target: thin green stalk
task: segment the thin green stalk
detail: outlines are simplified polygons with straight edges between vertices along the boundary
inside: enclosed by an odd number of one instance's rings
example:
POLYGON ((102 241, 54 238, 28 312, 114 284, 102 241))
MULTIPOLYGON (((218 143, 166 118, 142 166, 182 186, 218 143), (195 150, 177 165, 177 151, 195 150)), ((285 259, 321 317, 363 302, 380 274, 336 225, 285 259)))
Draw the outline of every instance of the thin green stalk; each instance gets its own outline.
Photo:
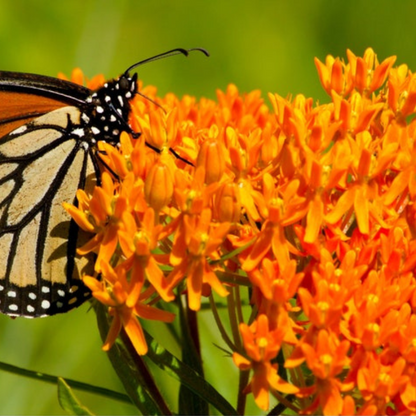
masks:
MULTIPOLYGON (((196 312, 190 309, 187 302, 182 303, 180 295, 177 299, 179 309, 179 314, 182 337, 183 342, 181 346, 183 363, 187 365, 195 371, 200 377, 204 378, 203 366, 202 365, 199 334, 198 322, 196 312)), ((179 413, 184 415, 188 414, 197 415, 209 414, 209 409, 208 404, 203 397, 201 397, 181 382, 179 394, 179 413)))
MULTIPOLYGON (((66 383, 72 388, 82 391, 103 396, 112 399, 120 401, 126 403, 132 404, 132 403, 128 395, 104 388, 73 380, 65 378, 66 383)), ((11 373, 29 378, 40 381, 56 385, 58 380, 58 376, 56 376, 26 369, 2 362, 0 362, 0 370, 6 371, 11 373)))
POLYGON ((237 286, 233 289, 235 289, 235 293, 237 309, 237 314, 238 322, 239 324, 244 322, 244 320, 242 310, 243 303, 242 302, 240 294, 240 288, 241 287, 237 286))
POLYGON ((236 347, 230 338, 229 338, 227 333, 222 323, 218 313, 214 299, 212 293, 211 294, 209 298, 209 299, 213 316, 221 335, 222 339, 231 350, 234 351, 236 350, 236 347))
POLYGON ((241 351, 242 347, 237 316, 236 311, 237 307, 235 299, 235 288, 231 288, 230 293, 227 298, 227 302, 229 319, 232 333, 234 342, 237 348, 237 351, 241 351))
POLYGON ((244 391, 248 383, 249 379, 250 372, 248 371, 239 371, 239 384, 238 388, 237 405, 237 412, 240 416, 245 414, 245 410, 247 394, 244 391))
POLYGON ((291 402, 287 397, 294 397, 296 396, 290 395, 286 396, 286 397, 281 394, 275 390, 271 390, 272 395, 279 401, 279 404, 281 404, 286 408, 288 408, 295 412, 297 415, 300 411, 300 409, 291 402))
POLYGON ((179 360, 166 349, 162 346, 146 332, 145 334, 149 348, 148 354, 144 357, 149 359, 167 374, 186 386, 210 404, 214 406, 222 415, 237 415, 236 411, 224 397, 210 384, 193 369, 179 360))

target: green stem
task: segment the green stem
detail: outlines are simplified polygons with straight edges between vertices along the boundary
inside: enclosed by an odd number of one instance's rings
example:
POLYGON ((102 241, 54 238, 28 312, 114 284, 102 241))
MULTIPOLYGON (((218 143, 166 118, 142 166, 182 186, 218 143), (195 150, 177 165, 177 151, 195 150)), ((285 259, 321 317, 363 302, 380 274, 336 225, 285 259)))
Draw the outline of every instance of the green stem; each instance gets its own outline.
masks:
POLYGON ((245 414, 246 399, 247 396, 245 392, 244 394, 244 389, 245 389, 248 383, 250 371, 240 371, 239 374, 239 384, 238 388, 237 407, 237 412, 240 416, 245 414))
POLYGON ((237 351, 241 351, 242 345, 240 335, 238 322, 236 312, 237 307, 235 299, 235 288, 232 288, 227 298, 227 302, 229 319, 230 324, 234 343, 237 349, 237 351))
MULTIPOLYGON (((186 302, 184 307, 179 296, 178 302, 180 317, 180 324, 182 336, 182 361, 189 366, 203 378, 204 374, 202 363, 200 345, 198 322, 196 312, 189 308, 188 302, 186 302)), ((209 413, 209 406, 205 399, 194 392, 181 382, 179 397, 179 414, 205 415, 209 413)))
POLYGON ((211 294, 209 298, 209 299, 214 319, 220 332, 221 336, 223 340, 232 351, 236 351, 236 347, 228 336, 228 335, 223 325, 219 316, 218 312, 212 293, 211 294))
MULTIPOLYGON (((131 400, 127 395, 104 388, 96 386, 65 378, 66 383, 72 388, 82 391, 90 393, 99 395, 126 403, 131 404, 131 400)), ((58 376, 51 375, 25 369, 12 365, 0 362, 0 370, 6 371, 11 373, 29 378, 40 381, 56 385, 58 380, 58 376)))
POLYGON ((193 391, 207 402, 211 404, 223 415, 237 415, 236 411, 224 397, 210 384, 193 369, 179 360, 163 347, 159 344, 146 332, 145 333, 147 343, 150 348, 146 357, 152 361, 169 375, 193 391))
POLYGON ((120 338, 122 339, 123 343, 130 354, 130 356, 135 358, 134 361, 137 369, 145 383, 147 389, 150 393, 153 399, 163 411, 163 415, 170 415, 172 414, 157 386, 152 375, 149 370, 142 357, 138 355, 135 349, 126 333, 123 328, 120 334, 120 338))

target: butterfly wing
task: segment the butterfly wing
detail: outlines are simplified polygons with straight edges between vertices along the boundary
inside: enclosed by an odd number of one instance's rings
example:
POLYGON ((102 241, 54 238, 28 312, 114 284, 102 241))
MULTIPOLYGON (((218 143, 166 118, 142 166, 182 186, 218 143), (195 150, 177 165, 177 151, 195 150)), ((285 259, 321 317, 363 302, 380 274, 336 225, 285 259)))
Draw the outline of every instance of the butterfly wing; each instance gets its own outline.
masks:
POLYGON ((35 75, 0 72, 0 254, 0 312, 18 316, 44 316, 66 311, 82 303, 91 294, 79 278, 84 274, 93 274, 94 255, 79 258, 75 250, 85 242, 86 236, 62 208, 62 202, 76 203, 75 197, 77 188, 92 189, 99 175, 100 166, 104 165, 97 152, 97 140, 117 145, 121 131, 132 132, 128 122, 131 109, 130 102, 137 93, 137 75, 124 74, 119 78, 106 82, 102 87, 92 91, 66 81, 35 75))
POLYGON ((62 206, 62 202, 74 203, 77 188, 93 188, 96 176, 91 154, 80 138, 72 133, 80 123, 81 110, 77 107, 64 107, 66 103, 79 104, 89 95, 89 90, 71 83, 51 78, 19 74, 19 87, 13 84, 15 73, 0 73, 0 131, 4 132, 0 140, 0 254, 0 311, 11 315, 37 317, 63 312, 81 304, 91 294, 79 278, 84 273, 93 274, 93 256, 79 258, 75 250, 88 238, 71 219, 62 206), (3 99, 10 96, 9 105, 3 99), (73 92, 68 93, 68 83, 73 92))
POLYGON ((37 117, 62 107, 67 106, 82 106, 90 93, 90 90, 82 86, 67 81, 45 76, 5 71, 0 71, 0 138, 37 117))

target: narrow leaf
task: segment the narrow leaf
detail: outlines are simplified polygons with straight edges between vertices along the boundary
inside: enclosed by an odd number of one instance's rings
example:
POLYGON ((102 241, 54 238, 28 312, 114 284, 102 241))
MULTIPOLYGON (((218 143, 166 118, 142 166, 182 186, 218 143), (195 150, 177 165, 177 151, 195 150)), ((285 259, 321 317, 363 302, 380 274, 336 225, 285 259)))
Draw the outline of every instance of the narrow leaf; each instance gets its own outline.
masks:
MULTIPOLYGON (((195 311, 190 310, 189 307, 183 307, 180 296, 178 297, 179 315, 183 342, 182 343, 182 362, 198 373, 199 376, 204 377, 202 364, 200 354, 200 347, 198 323, 195 311)), ((209 414, 209 407, 205 397, 202 397, 186 386, 185 384, 181 383, 179 395, 179 413, 186 415, 204 415, 209 414)))
POLYGON ((228 401, 210 384, 203 378, 198 375, 194 370, 179 360, 167 350, 159 344, 145 331, 145 334, 149 350, 146 357, 150 359, 169 375, 177 380, 213 406, 223 415, 237 415, 236 411, 228 401))
MULTIPOLYGON (((108 398, 131 404, 129 396, 112 390, 73 380, 65 378, 66 383, 72 388, 86 392, 99 395, 108 398)), ((0 362, 0 371, 5 371, 35 380, 52 384, 56 384, 58 380, 57 376, 52 375, 36 371, 29 370, 16 366, 2 362, 0 362)))
POLYGON ((88 410, 88 408, 82 405, 77 398, 70 387, 65 381, 64 379, 59 377, 57 382, 58 386, 58 399, 61 407, 71 415, 81 415, 90 416, 94 414, 88 410))

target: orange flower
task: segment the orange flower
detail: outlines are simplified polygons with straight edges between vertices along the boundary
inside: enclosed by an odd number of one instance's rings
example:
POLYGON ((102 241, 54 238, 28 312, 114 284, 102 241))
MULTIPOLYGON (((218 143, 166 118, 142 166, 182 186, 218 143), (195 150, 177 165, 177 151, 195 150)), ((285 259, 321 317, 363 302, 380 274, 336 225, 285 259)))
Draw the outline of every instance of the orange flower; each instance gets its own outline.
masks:
POLYGON ((392 68, 389 73, 388 90, 389 88, 388 100, 390 107, 395 113, 397 121, 402 125, 406 126, 405 118, 414 112, 416 103, 416 76, 409 71, 407 65, 402 65, 397 68, 392 68))
POLYGON ((224 239, 230 227, 230 223, 223 223, 215 227, 210 224, 211 218, 211 213, 210 209, 204 209, 199 218, 189 216, 185 216, 183 220, 185 226, 177 231, 184 234, 176 239, 184 243, 182 249, 175 252, 176 256, 171 258, 174 268, 167 278, 168 294, 173 296, 172 291, 183 278, 187 275, 187 286, 189 307, 193 310, 199 310, 203 283, 207 283, 211 287, 221 296, 226 296, 228 292, 221 283, 207 260, 208 255, 216 257, 216 251, 224 239))
POLYGON ((334 333, 329 333, 325 330, 319 330, 315 346, 302 342, 301 347, 306 359, 309 368, 316 377, 316 384, 311 388, 305 388, 301 394, 307 394, 316 393, 316 397, 315 402, 310 405, 310 412, 319 404, 324 415, 330 415, 341 414, 343 403, 340 392, 344 389, 349 389, 348 385, 344 387, 336 377, 349 363, 347 352, 351 343, 345 340, 340 343, 334 333))
POLYGON ((330 96, 332 91, 333 91, 342 96, 347 96, 352 90, 354 86, 350 65, 344 63, 338 58, 334 58, 330 55, 327 55, 324 65, 318 58, 315 58, 315 64, 317 68, 321 83, 325 90, 330 96))
POLYGON ((366 366, 362 368, 358 371, 357 384, 366 402, 366 406, 376 405, 378 414, 385 414, 386 406, 391 400, 402 388, 408 382, 409 377, 403 374, 405 367, 405 360, 401 357, 396 360, 393 365, 388 366, 384 366, 372 355, 370 355, 366 366))
POLYGON ((83 280, 92 292, 94 297, 109 308, 109 315, 113 317, 108 335, 103 347, 103 351, 108 351, 114 343, 122 328, 125 330, 127 335, 130 339, 138 354, 142 355, 146 354, 148 349, 142 328, 137 318, 138 317, 145 319, 157 320, 165 322, 173 322, 175 315, 169 312, 163 311, 150 306, 145 303, 145 297, 132 306, 128 306, 127 303, 133 285, 129 285, 127 281, 124 269, 121 267, 113 269, 104 260, 101 265, 103 280, 101 281, 89 276, 85 276, 83 280))
POLYGON ((82 247, 78 248, 77 252, 82 255, 93 251, 97 251, 98 255, 95 266, 95 271, 100 272, 101 262, 103 260, 109 262, 117 246, 117 232, 121 216, 126 207, 126 202, 125 198, 115 195, 115 187, 109 174, 105 171, 102 175, 102 186, 94 188, 93 194, 90 199, 85 192, 81 190, 77 191, 77 197, 79 204, 79 208, 66 203, 64 203, 64 207, 82 229, 89 232, 95 232, 96 234, 91 240, 82 247))
POLYGON ((247 388, 247 391, 252 391, 257 404, 261 409, 266 410, 269 408, 269 392, 270 388, 289 394, 299 392, 298 388, 284 381, 277 373, 277 365, 270 362, 276 357, 281 345, 284 334, 283 329, 279 328, 269 332, 267 315, 262 314, 257 319, 250 327, 245 324, 240 324, 240 331, 243 338, 244 347, 248 357, 248 359, 236 352, 233 355, 233 360, 239 369, 245 371, 251 369, 253 370, 253 376, 247 388))
POLYGON ((285 236, 284 227, 302 218, 306 212, 305 206, 303 198, 297 196, 296 192, 299 185, 298 181, 294 181, 284 190, 283 199, 279 197, 273 179, 269 174, 265 174, 263 178, 264 190, 264 198, 267 205, 267 210, 268 218, 264 223, 249 254, 242 265, 242 269, 249 272, 255 269, 264 257, 268 255, 270 248, 281 268, 285 268, 290 260, 289 253, 291 251, 298 254, 297 250, 292 246, 285 236))
POLYGON ((396 60, 395 55, 386 59, 380 64, 379 63, 376 55, 372 49, 368 48, 365 52, 363 58, 357 57, 349 50, 347 50, 348 57, 354 79, 355 86, 361 94, 368 96, 383 85, 388 75, 390 69, 396 60))
POLYGON ((296 262, 293 260, 289 262, 285 269, 280 270, 277 262, 266 258, 262 260, 261 268, 254 270, 248 274, 255 290, 257 287, 260 292, 259 296, 253 296, 252 301, 259 309, 259 314, 265 314, 269 320, 269 326, 271 330, 278 328, 284 329, 284 342, 294 345, 298 342, 294 332, 300 332, 301 328, 297 325, 289 315, 289 312, 299 311, 299 308, 291 306, 290 301, 296 293, 303 278, 303 273, 296 274, 296 262))
POLYGON ((94 90, 102 86, 106 81, 103 75, 98 75, 94 77, 90 80, 84 76, 83 72, 80 68, 76 68, 72 71, 70 79, 65 74, 61 73, 58 74, 58 78, 71 81, 72 82, 81 85, 85 85, 90 89, 94 90))
POLYGON ((120 245, 126 259, 122 264, 123 268, 131 271, 130 278, 131 291, 126 302, 129 307, 135 305, 141 293, 142 287, 148 281, 152 286, 165 301, 170 301, 174 299, 173 295, 169 295, 164 275, 156 259, 157 256, 152 253, 157 247, 158 239, 163 227, 162 225, 155 225, 155 216, 153 208, 148 208, 145 212, 138 226, 132 214, 125 212, 122 218, 124 227, 118 231, 120 245))

